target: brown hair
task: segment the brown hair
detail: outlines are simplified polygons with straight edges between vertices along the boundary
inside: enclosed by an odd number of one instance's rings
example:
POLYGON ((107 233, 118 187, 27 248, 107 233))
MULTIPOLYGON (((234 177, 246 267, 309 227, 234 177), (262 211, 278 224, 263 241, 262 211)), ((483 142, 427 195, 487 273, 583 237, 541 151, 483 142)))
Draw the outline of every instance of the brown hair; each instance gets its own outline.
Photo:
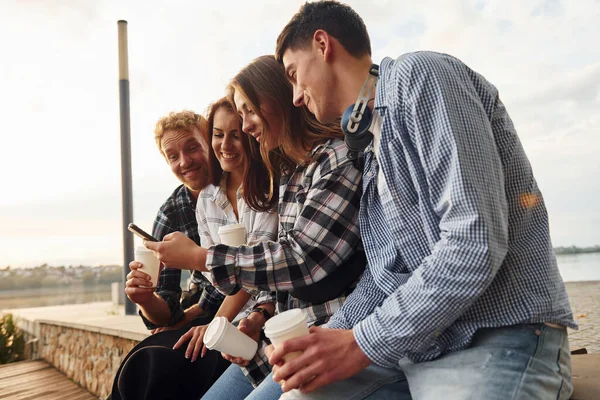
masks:
POLYGON ((185 110, 180 112, 172 112, 158 120, 155 127, 154 133, 157 146, 161 153, 166 157, 161 146, 161 141, 166 131, 172 131, 170 130, 187 132, 194 135, 194 128, 197 128, 201 136, 205 140, 205 144, 210 146, 209 129, 207 120, 201 115, 188 110, 185 110))
POLYGON ((242 144, 245 154, 244 170, 242 182, 242 196, 245 202, 253 209, 260 212, 271 211, 275 205, 269 201, 269 189, 270 185, 269 174, 260 154, 259 144, 247 134, 242 131, 241 120, 234 107, 227 97, 223 97, 208 107, 208 117, 209 144, 211 148, 209 152, 209 182, 216 186, 219 185, 223 172, 222 168, 212 148, 212 141, 215 114, 219 109, 223 109, 231 113, 238 121, 242 144))
POLYGON ((291 83, 287 80, 283 66, 271 55, 266 55, 257 58, 239 72, 232 80, 228 87, 228 98, 232 101, 234 92, 238 91, 247 100, 252 111, 258 115, 267 127, 267 122, 262 114, 260 105, 262 101, 268 101, 275 108, 275 114, 280 116, 282 120, 282 132, 273 132, 279 136, 279 147, 274 150, 269 151, 265 140, 261 140, 260 151, 269 173, 270 181, 270 201, 277 200, 273 198, 274 191, 281 174, 290 174, 297 165, 309 162, 308 150, 313 147, 315 143, 322 142, 332 138, 339 138, 344 137, 337 121, 327 125, 319 123, 313 115, 304 107, 298 108, 293 105, 293 89, 291 83))
POLYGON ((367 55, 371 55, 370 39, 364 21, 350 6, 334 1, 319 1, 310 3, 305 3, 284 28, 278 37, 276 45, 276 57, 278 61, 282 62, 283 55, 287 49, 295 50, 303 48, 309 45, 315 32, 320 29, 325 31, 331 36, 338 40, 347 52, 357 58, 367 55))

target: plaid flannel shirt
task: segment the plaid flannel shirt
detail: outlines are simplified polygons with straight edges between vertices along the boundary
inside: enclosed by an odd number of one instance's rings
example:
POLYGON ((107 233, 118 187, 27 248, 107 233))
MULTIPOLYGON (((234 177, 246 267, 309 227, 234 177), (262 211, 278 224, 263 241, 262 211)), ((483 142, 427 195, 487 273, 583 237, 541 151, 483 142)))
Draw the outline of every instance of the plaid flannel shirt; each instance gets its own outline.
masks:
MULTIPOLYGON (((347 294, 321 304, 314 304, 294 298, 287 291, 312 284, 326 276, 362 249, 358 224, 358 209, 361 192, 361 174, 347 158, 347 149, 343 141, 335 139, 316 146, 311 152, 312 161, 303 166, 298 166, 292 174, 281 181, 278 213, 280 225, 278 241, 263 242, 253 246, 232 247, 219 244, 208 249, 207 267, 211 272, 215 286, 225 293, 235 293, 242 287, 249 290, 277 290, 277 308, 278 312, 300 307, 307 316, 310 325, 322 325, 342 306, 347 294)), ((270 367, 263 353, 265 342, 255 360, 259 357, 265 372, 269 373, 270 367)), ((348 288, 349 293, 355 284, 348 288)))
POLYGON ((382 117, 378 154, 371 145, 366 149, 360 222, 368 264, 362 279, 341 310, 328 322, 331 328, 353 329, 358 345, 374 363, 386 367, 397 367, 400 360, 407 357, 414 362, 432 360, 444 354, 466 348, 477 329, 528 323, 551 322, 575 328, 566 291, 558 270, 550 238, 547 212, 529 162, 510 118, 494 86, 457 59, 447 55, 430 52, 409 53, 395 60, 386 57, 381 64, 374 109, 382 117))
MULTIPOLYGON (((222 176, 220 184, 217 186, 210 184, 199 193, 196 215, 201 246, 207 248, 220 243, 219 228, 223 226, 240 223, 246 227, 246 242, 249 246, 266 241, 272 241, 277 239, 279 217, 276 211, 266 212, 258 212, 250 208, 242 198, 242 187, 238 189, 236 195, 239 220, 223 188, 227 185, 228 174, 226 171, 222 176)), ((212 277, 208 271, 202 274, 210 281, 212 277)), ((274 292, 271 298, 275 301, 274 292)), ((260 294, 255 290, 254 295, 260 294)), ((266 296, 265 292, 259 295, 266 296)))
MULTIPOLYGON (((160 208, 155 219, 152 233, 155 238, 162 240, 166 234, 178 231, 183 233, 200 246, 200 242, 195 212, 196 204, 188 190, 184 185, 179 185, 160 208)), ((180 286, 181 270, 167 267, 161 271, 157 286, 156 293, 167 302, 171 315, 168 326, 173 325, 184 318, 184 311, 181 306, 180 299, 182 291, 180 286)), ((225 297, 211 285, 209 281, 198 271, 193 271, 191 280, 198 285, 199 290, 203 291, 199 306, 205 310, 214 313, 220 306, 225 297)), ((140 311, 140 315, 149 330, 158 327, 147 319, 140 311)))

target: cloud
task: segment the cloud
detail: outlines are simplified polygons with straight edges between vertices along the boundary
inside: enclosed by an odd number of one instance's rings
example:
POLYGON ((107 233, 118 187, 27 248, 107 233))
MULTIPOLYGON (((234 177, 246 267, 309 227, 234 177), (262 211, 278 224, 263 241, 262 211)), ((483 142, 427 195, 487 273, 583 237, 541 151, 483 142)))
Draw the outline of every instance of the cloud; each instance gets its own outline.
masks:
MULTIPOLYGON (((273 52, 278 33, 304 1, 236 1, 204 2, 111 1, 95 2, 68 0, 60 1, 4 1, 0 22, 0 36, 15 39, 0 41, 0 51, 4 56, 0 68, 0 107, 3 117, 3 155, 0 159, 0 186, 9 194, 0 198, 0 266, 9 261, 14 265, 46 261, 103 263, 121 260, 120 149, 117 61, 117 19, 128 19, 131 102, 131 135, 134 202, 134 216, 138 224, 149 230, 158 207, 178 184, 156 148, 152 135, 156 119, 172 110, 191 109, 203 112, 209 103, 223 95, 228 79, 255 57, 273 52)), ((600 244, 599 213, 594 206, 600 193, 598 184, 600 144, 598 107, 600 100, 600 59, 594 49, 600 33, 597 2, 590 0, 567 1, 439 0, 360 0, 348 1, 364 19, 371 35, 374 61, 416 50, 436 50, 457 56, 497 86, 529 156, 548 208, 555 244, 600 244)))
POLYGON ((532 10, 530 15, 533 17, 546 16, 550 16, 555 17, 560 15, 562 10, 561 5, 559 0, 544 0, 532 10))

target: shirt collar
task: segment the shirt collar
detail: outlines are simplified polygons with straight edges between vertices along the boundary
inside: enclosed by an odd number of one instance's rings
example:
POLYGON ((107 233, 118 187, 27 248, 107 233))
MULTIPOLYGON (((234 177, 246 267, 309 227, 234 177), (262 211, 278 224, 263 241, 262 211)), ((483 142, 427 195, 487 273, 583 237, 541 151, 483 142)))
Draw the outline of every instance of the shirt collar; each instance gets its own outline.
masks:
POLYGON ((376 90, 374 108, 375 110, 380 109, 384 109, 387 107, 385 99, 385 86, 382 82, 382 76, 385 80, 385 76, 390 67, 390 63, 394 63, 392 62, 395 61, 388 57, 385 57, 380 64, 379 71, 379 75, 376 90))
MULTIPOLYGON (((227 196, 226 190, 227 186, 227 179, 230 173, 223 171, 219 184, 216 188, 211 197, 211 201, 216 202, 218 198, 224 201, 228 201, 227 196)), ((240 185, 236 192, 236 199, 239 200, 242 198, 242 186, 240 185)))
POLYGON ((318 152, 329 145, 331 143, 331 139, 330 139, 313 146, 313 148, 309 151, 308 156, 309 157, 314 157, 317 152, 318 152))
POLYGON ((220 181, 218 186, 217 186, 215 191, 213 193, 212 200, 215 201, 221 195, 226 197, 227 177, 227 172, 223 171, 221 175, 220 181))
POLYGON ((193 201, 193 197, 190 190, 187 186, 183 185, 182 186, 182 190, 180 191, 180 195, 184 204, 184 205, 188 205, 195 211, 196 207, 196 203, 197 202, 193 201))

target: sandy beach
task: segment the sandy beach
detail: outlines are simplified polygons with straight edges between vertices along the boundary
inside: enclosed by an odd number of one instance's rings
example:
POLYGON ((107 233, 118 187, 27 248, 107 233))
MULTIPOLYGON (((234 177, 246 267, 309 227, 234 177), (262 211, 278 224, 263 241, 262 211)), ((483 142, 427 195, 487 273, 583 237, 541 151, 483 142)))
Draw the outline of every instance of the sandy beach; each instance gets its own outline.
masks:
POLYGON ((569 296, 571 305, 576 322, 579 324, 579 331, 569 330, 570 344, 572 348, 577 347, 585 347, 589 353, 600 353, 600 281, 585 281, 581 282, 569 282, 565 283, 569 296))

